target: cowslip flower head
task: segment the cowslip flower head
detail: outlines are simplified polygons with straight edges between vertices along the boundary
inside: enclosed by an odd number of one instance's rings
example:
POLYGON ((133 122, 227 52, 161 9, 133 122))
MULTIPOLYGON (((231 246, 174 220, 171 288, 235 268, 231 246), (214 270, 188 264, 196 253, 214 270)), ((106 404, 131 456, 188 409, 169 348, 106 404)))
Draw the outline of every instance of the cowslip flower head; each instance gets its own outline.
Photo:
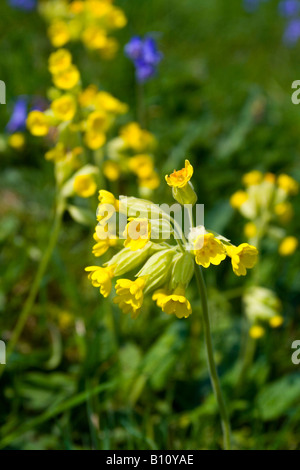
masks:
POLYGON ((97 266, 90 266, 85 268, 85 271, 89 272, 88 278, 91 280, 93 287, 100 287, 100 292, 104 298, 108 297, 112 289, 112 279, 114 275, 114 266, 105 267, 105 268, 97 266))
POLYGON ((133 281, 126 279, 119 279, 116 283, 115 289, 117 295, 114 299, 114 303, 118 304, 119 308, 126 314, 130 313, 132 318, 137 318, 140 312, 144 297, 143 290, 145 286, 146 282, 143 278, 139 278, 133 281))
POLYGON ((243 243, 237 247, 230 245, 226 246, 226 251, 231 260, 234 273, 238 276, 243 276, 247 274, 247 269, 253 268, 257 262, 258 258, 258 252, 257 248, 247 243, 243 243))
POLYGON ((123 234, 126 239, 124 243, 124 246, 129 248, 133 251, 139 250, 145 246, 149 241, 151 236, 151 232, 150 225, 147 219, 139 218, 135 218, 137 219, 132 218, 127 225, 123 234))

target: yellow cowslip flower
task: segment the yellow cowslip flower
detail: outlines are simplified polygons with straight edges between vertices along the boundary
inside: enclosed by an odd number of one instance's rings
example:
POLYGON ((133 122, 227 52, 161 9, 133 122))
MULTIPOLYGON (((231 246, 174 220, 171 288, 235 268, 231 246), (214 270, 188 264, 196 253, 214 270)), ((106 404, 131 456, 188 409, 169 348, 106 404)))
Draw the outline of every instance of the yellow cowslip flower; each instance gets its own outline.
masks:
POLYGON ((65 45, 70 39, 70 34, 67 23, 61 20, 57 20, 50 24, 50 25, 48 29, 48 34, 51 42, 54 47, 60 47, 65 45))
POLYGON ((45 155, 46 160, 50 160, 56 162, 58 162, 64 160, 66 156, 66 151, 63 143, 62 142, 58 142, 55 147, 49 150, 45 155))
POLYGON ((276 315, 272 317, 271 317, 269 321, 270 326, 273 328, 277 328, 281 326, 283 324, 284 320, 282 316, 280 315, 276 315))
POLYGON ((180 318, 187 318, 191 315, 192 311, 191 304, 186 298, 185 293, 185 289, 179 285, 172 294, 168 295, 162 297, 162 293, 158 299, 156 294, 156 296, 158 303, 161 307, 163 311, 168 314, 173 314, 180 318))
POLYGON ((108 204, 114 206, 115 210, 118 211, 119 211, 119 200, 117 200, 111 192, 104 190, 100 190, 99 193, 98 199, 100 204, 108 204))
POLYGON ((211 233, 205 233, 204 235, 200 235, 194 242, 194 248, 195 260, 197 264, 202 266, 207 269, 211 264, 215 265, 219 265, 226 257, 226 252, 224 247, 220 240, 219 240, 211 233))
POLYGON ((75 193, 81 197, 86 198, 90 197, 90 196, 94 195, 97 189, 97 185, 95 181, 94 176, 91 174, 80 174, 75 177, 73 186, 75 193))
POLYGON ((107 40, 107 35, 105 30, 100 28, 99 27, 94 25, 90 25, 83 31, 82 36, 82 40, 86 47, 90 49, 95 49, 93 50, 101 49, 106 46, 105 45, 107 40))
POLYGON ((72 64, 69 67, 53 75, 53 82, 56 87, 60 89, 67 90, 69 90, 75 87, 78 83, 80 79, 80 74, 76 66, 72 64))
POLYGON ((84 1, 80 0, 75 0, 70 4, 68 6, 69 10, 71 13, 76 14, 76 15, 81 13, 84 11, 85 5, 84 1))
POLYGON ((293 195, 297 194, 299 190, 299 186, 298 182, 288 175, 284 174, 282 174, 278 176, 277 182, 278 186, 282 189, 288 194, 293 195))
POLYGON ((283 239, 279 246, 279 254, 282 256, 289 256, 293 254, 297 250, 298 246, 299 243, 297 238, 293 236, 288 236, 283 239))
POLYGON ((103 164, 103 173, 106 178, 110 181, 116 181, 120 178, 121 170, 120 166, 117 162, 109 161, 105 161, 103 164))
POLYGON ((251 238, 255 237, 257 234, 257 228, 254 222, 249 222, 245 224, 244 229, 244 233, 246 237, 250 239, 251 238))
POLYGON ((24 147, 25 143, 25 139, 24 134, 20 133, 21 132, 17 132, 15 133, 10 135, 8 139, 8 142, 9 146, 16 150, 20 150, 24 147))
POLYGON ((87 120, 86 127, 85 141, 88 147, 93 150, 96 150, 100 148, 104 145, 106 141, 106 137, 105 132, 108 128, 110 123, 110 119, 109 119, 107 114, 103 112, 98 111, 94 111, 89 115, 87 120))
POLYGON ((193 174, 193 168, 189 161, 185 159, 185 168, 182 169, 177 171, 175 169, 174 171, 170 176, 166 175, 165 178, 166 181, 169 186, 177 188, 183 188, 187 185, 191 178, 193 174))
POLYGON ((139 218, 128 219, 130 220, 125 229, 123 235, 126 239, 123 246, 130 248, 133 252, 142 248, 147 244, 151 237, 151 232, 150 225, 147 219, 139 218))
POLYGON ((97 86, 93 85, 89 85, 86 89, 81 92, 78 97, 78 100, 81 107, 87 107, 93 105, 94 105, 95 97, 97 96, 98 90, 97 86))
POLYGON ((250 328, 249 333, 250 337, 254 339, 259 339, 264 336, 265 332, 265 330, 262 326, 258 325, 254 325, 250 328))
POLYGON ((230 198, 230 203, 233 208, 238 209, 247 201, 249 196, 248 195, 245 191, 239 190, 240 191, 236 191, 230 198))
POLYGON ((128 163, 129 169, 134 173, 141 179, 145 179, 151 177, 153 173, 154 169, 154 166, 153 159, 150 155, 146 154, 140 154, 142 155, 137 155, 133 157, 129 158, 128 163))
POLYGON ((244 175, 242 180, 245 186, 257 185, 257 184, 261 183, 263 179, 263 174, 259 171, 255 170, 250 172, 249 172, 244 175))
POLYGON ((120 132, 120 135, 124 142, 126 146, 133 150, 133 151, 140 152, 144 151, 153 145, 155 141, 153 135, 147 131, 142 129, 138 123, 132 122, 123 127, 120 132))
POLYGON ((275 184, 276 180, 276 175, 273 173, 270 172, 266 173, 264 177, 264 181, 268 182, 272 184, 275 184))
POLYGON ((32 135, 37 136, 45 136, 48 134, 49 130, 49 125, 47 116, 45 116, 45 114, 40 111, 36 110, 29 112, 26 123, 28 128, 32 135))
POLYGON ((97 266, 90 266, 84 269, 90 273, 87 277, 91 280, 93 287, 100 287, 100 292, 105 299, 110 294, 112 287, 112 279, 114 276, 114 266, 105 267, 105 268, 97 266))
POLYGON ((153 190, 159 187, 160 183, 160 179, 158 175, 154 170, 152 173, 152 174, 145 178, 142 178, 138 180, 138 184, 140 188, 146 188, 150 190, 153 190))
POLYGON ((276 214, 279 218, 282 223, 288 223, 292 218, 294 214, 294 212, 292 204, 289 202, 283 202, 275 205, 274 209, 276 214))
POLYGON ((76 102, 74 96, 73 96, 69 94, 66 94, 58 98, 51 103, 51 108, 56 118, 61 121, 68 121, 72 120, 76 112, 76 102))
POLYGON ((113 7, 111 4, 111 0, 86 0, 85 5, 86 10, 92 17, 97 18, 102 18, 108 14, 109 12, 113 7))
POLYGON ((96 94, 94 101, 94 104, 97 110, 103 110, 110 113, 117 114, 123 114, 127 112, 128 110, 128 106, 120 101, 109 93, 104 91, 101 91, 96 94))
POLYGON ((111 8, 107 15, 106 20, 108 27, 112 29, 120 29, 126 26, 127 22, 127 19, 124 13, 121 9, 117 7, 112 7, 114 8, 111 8))
POLYGON ((133 281, 126 279, 119 279, 116 283, 115 287, 117 296, 113 299, 114 303, 118 304, 119 308, 126 314, 130 313, 132 318, 137 318, 140 312, 144 297, 143 290, 146 284, 145 278, 140 277, 133 281))
POLYGON ((52 74, 56 74, 65 70, 72 64, 72 56, 70 52, 66 49, 62 48, 52 53, 49 57, 48 64, 49 70, 52 74))
POLYGON ((108 237, 104 239, 100 239, 97 235, 96 231, 93 236, 94 239, 97 243, 93 246, 92 253, 93 253, 95 257, 99 257, 106 253, 109 248, 116 245, 119 241, 116 239, 110 238, 108 237))
POLYGON ((257 248, 247 243, 243 243, 237 247, 232 245, 226 245, 226 251, 228 255, 231 259, 233 271, 238 276, 243 276, 247 274, 247 269, 253 268, 257 262, 258 258, 258 252, 257 248))
POLYGON ((170 291, 167 289, 159 289, 155 291, 152 296, 152 300, 156 303, 158 307, 162 308, 162 305, 165 298, 170 295, 170 291))

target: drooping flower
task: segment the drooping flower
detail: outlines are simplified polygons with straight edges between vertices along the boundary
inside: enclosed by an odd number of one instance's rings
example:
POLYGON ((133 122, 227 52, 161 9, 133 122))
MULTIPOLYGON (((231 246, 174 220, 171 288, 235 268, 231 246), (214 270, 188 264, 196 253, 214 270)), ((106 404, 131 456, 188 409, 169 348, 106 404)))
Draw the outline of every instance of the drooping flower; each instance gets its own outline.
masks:
POLYGON ((29 130, 34 136, 45 136, 48 134, 49 130, 49 123, 48 119, 45 115, 45 114, 39 111, 35 110, 29 113, 26 123, 29 130))
POLYGON ((221 241, 216 238, 212 233, 205 233, 204 235, 200 235, 194 242, 194 248, 195 260, 197 264, 202 266, 207 269, 211 264, 215 265, 219 265, 226 257, 226 251, 221 241))
POLYGON ((114 303, 118 304, 119 308, 126 314, 130 313, 132 318, 137 318, 140 312, 144 297, 143 292, 146 283, 144 278, 139 278, 133 281, 126 279, 119 279, 116 283, 115 287, 117 296, 114 299, 114 303))
POLYGON ((49 70, 53 75, 63 71, 69 68, 72 63, 72 56, 70 52, 66 49, 62 48, 52 53, 49 57, 48 64, 49 70))
POLYGON ((232 245, 226 245, 226 251, 231 260, 234 273, 238 276, 243 276, 247 274, 247 269, 253 268, 257 262, 258 258, 258 252, 257 248, 247 243, 243 243, 237 247, 232 245))
POLYGON ((68 121, 72 120, 76 112, 76 103, 75 99, 72 95, 68 94, 65 94, 53 101, 51 105, 51 108, 56 118, 61 121, 68 121))
POLYGON ((185 293, 185 289, 179 285, 174 291, 174 292, 169 295, 157 297, 158 303, 161 307, 164 312, 168 314, 173 314, 180 318, 187 318, 191 315, 192 311, 191 304, 187 299, 185 293))
POLYGON ((92 286, 100 288, 100 293, 106 298, 110 294, 112 287, 112 279, 114 276, 114 266, 105 267, 105 268, 97 266, 90 266, 86 268, 85 267, 85 271, 89 272, 88 278, 92 281, 92 286))
POLYGON ((287 194, 291 195, 295 195, 297 194, 299 190, 299 186, 298 182, 288 175, 286 174, 280 174, 278 177, 277 183, 280 188, 284 190, 287 194))
POLYGON ((73 186, 75 193, 81 197, 86 198, 90 197, 96 193, 97 187, 94 177, 92 174, 79 174, 75 177, 73 186))
POLYGON ((66 90, 70 90, 75 87, 78 83, 80 79, 80 75, 79 71, 75 65, 72 64, 68 67, 58 72, 53 75, 53 82, 56 87, 60 89, 66 90))
POLYGON ((95 257, 99 257, 106 253, 109 248, 113 246, 116 246, 117 242, 117 239, 114 239, 109 237, 101 239, 98 236, 96 232, 95 232, 93 236, 93 237, 96 242, 97 243, 93 246, 92 253, 93 253, 95 257))
POLYGON ((150 239, 151 235, 151 230, 150 225, 147 219, 138 218, 134 218, 129 221, 126 227, 123 235, 126 239, 123 246, 130 248, 133 252, 134 251, 141 249, 147 244, 150 239))

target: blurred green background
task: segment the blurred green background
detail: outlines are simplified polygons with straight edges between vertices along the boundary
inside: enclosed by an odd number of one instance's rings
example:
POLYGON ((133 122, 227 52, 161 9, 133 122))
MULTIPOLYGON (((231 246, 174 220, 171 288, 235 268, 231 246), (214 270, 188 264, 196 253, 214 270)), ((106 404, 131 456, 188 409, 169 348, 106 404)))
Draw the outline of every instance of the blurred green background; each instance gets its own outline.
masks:
MULTIPOLYGON (((184 321, 169 317, 147 301, 139 320, 134 321, 121 314, 112 302, 103 300, 87 280, 83 267, 93 263, 91 230, 78 225, 66 216, 61 234, 38 297, 17 347, 0 380, 0 448, 13 449, 220 449, 222 442, 218 413, 210 385, 205 356, 199 301, 195 287, 191 287, 189 296, 193 304, 193 316, 184 321)), ((291 83, 299 78, 298 61, 300 43, 291 49, 281 42, 286 21, 278 15, 277 1, 270 0, 253 13, 246 13, 241 0, 187 0, 183 2, 167 0, 118 0, 128 18, 128 25, 117 34, 121 47, 115 59, 107 62, 100 60, 81 45, 71 45, 74 60, 82 74, 84 85, 96 83, 130 105, 131 118, 136 119, 136 99, 134 69, 121 50, 132 35, 152 32, 164 54, 158 76, 146 85, 147 127, 159 141, 156 166, 162 175, 180 167, 187 157, 195 168, 193 184, 205 209, 205 224, 242 244, 244 220, 229 205, 229 196, 241 187, 242 174, 253 169, 277 173, 286 172, 300 182, 300 108, 291 103, 291 83)), ((279 258, 271 243, 262 246, 262 285, 275 290, 283 303, 284 326, 276 330, 269 330, 257 343, 254 361, 247 369, 243 382, 237 386, 240 360, 246 328, 240 296, 233 294, 246 284, 248 280, 234 277, 229 264, 205 271, 210 301, 210 309, 217 363, 231 416, 235 449, 300 449, 300 368, 291 362, 292 341, 300 338, 299 252, 288 258, 279 258)), ((0 168, 0 245, 0 338, 8 342, 32 281, 39 260, 48 240, 54 201, 53 165, 44 159, 45 146, 27 133, 25 149, 17 152, 5 146, 5 128, 13 108, 14 101, 20 94, 45 96, 52 81, 47 69, 48 56, 52 50, 46 34, 46 25, 36 11, 28 13, 12 9, 3 0, 0 5, 0 77, 7 85, 7 105, 0 108, 0 168)), ((295 217, 288 228, 289 233, 299 236, 300 204, 298 195, 294 200, 295 217)), ((153 198, 158 203, 171 201, 171 195, 163 183, 153 198)), ((132 182, 126 195, 137 195, 137 190, 132 182)))

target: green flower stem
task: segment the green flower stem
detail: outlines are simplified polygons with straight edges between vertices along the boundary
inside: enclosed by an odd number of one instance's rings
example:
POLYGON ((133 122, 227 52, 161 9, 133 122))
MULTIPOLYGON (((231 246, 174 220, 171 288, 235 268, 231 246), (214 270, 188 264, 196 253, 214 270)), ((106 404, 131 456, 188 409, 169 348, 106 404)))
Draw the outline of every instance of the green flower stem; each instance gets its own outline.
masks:
POLYGON ((224 443, 224 450, 231 450, 231 437, 230 424, 227 410, 220 386, 220 383, 213 353, 213 347, 210 329, 210 323, 208 310, 207 293, 203 274, 199 265, 195 265, 195 270, 196 278, 199 290, 202 307, 203 323, 206 347, 207 358, 208 362, 210 377, 213 389, 218 405, 221 419, 224 443))
MULTIPOLYGON (((64 201, 60 200, 57 205, 52 229, 48 245, 42 257, 39 265, 27 299, 20 314, 7 348, 6 356, 7 362, 13 352, 29 316, 31 312, 39 290, 41 282, 46 270, 53 251, 55 247, 58 237, 61 225, 62 218, 65 208, 64 201)), ((0 369, 0 378, 4 370, 4 367, 0 369)))

